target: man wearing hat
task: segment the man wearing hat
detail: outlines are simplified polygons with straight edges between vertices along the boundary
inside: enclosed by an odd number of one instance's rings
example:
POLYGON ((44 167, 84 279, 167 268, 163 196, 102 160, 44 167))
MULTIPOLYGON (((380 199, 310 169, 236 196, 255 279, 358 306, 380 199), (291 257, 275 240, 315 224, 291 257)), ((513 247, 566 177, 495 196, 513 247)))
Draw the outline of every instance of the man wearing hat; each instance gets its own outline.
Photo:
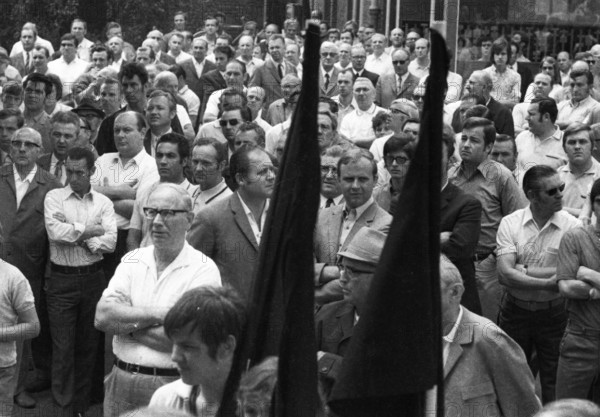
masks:
POLYGON ((71 111, 79 116, 79 117, 86 122, 80 126, 83 130, 89 128, 89 144, 95 144, 100 124, 105 117, 105 113, 100 109, 88 98, 84 98, 77 107, 72 110, 71 111))
POLYGON ((372 228, 364 227, 359 230, 345 250, 338 253, 340 260, 340 282, 344 296, 343 300, 326 304, 316 313, 315 322, 316 326, 319 370, 325 380, 335 379, 335 372, 348 348, 354 327, 358 321, 364 306, 386 238, 386 234, 372 228))

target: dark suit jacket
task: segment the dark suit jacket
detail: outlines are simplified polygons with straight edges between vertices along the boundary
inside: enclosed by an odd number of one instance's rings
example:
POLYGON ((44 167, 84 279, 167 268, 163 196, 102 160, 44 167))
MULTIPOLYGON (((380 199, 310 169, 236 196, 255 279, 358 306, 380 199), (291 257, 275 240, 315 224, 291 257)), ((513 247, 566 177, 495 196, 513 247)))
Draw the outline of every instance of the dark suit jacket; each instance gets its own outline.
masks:
MULTIPOLYGON (((193 60, 186 60, 179 64, 185 72, 186 78, 186 83, 191 90, 197 95, 199 99, 203 99, 203 92, 201 78, 197 74, 196 69, 194 65, 193 60)), ((205 59, 202 74, 202 76, 208 72, 217 69, 216 64, 210 61, 205 59)))
POLYGON ((490 112, 491 117, 494 123, 496 130, 498 134, 505 134, 515 138, 514 131, 514 123, 511 111, 503 105, 494 99, 495 98, 490 97, 490 100, 487 106, 490 112))
POLYGON ((165 64, 170 66, 176 64, 176 62, 175 58, 174 58, 164 51, 160 53, 159 61, 165 64))
POLYGON ((450 344, 448 357, 444 367, 444 391, 446 415, 482 417, 491 415, 509 417, 530 416, 536 413, 541 406, 535 394, 534 380, 523 352, 518 344, 492 322, 463 308, 463 316, 454 339, 450 344))
MULTIPOLYGON (((104 153, 117 152, 116 146, 114 142, 114 124, 118 115, 126 111, 126 107, 123 107, 116 112, 104 119, 101 123, 99 128, 95 147, 99 155, 103 155, 104 153)), ((171 127, 175 133, 183 134, 183 130, 177 115, 171 120, 171 127)), ((145 143, 145 147, 150 155, 149 145, 145 143)), ((149 129, 147 129, 147 134, 148 136, 149 129)))
MULTIPOLYGON (((341 248, 339 246, 342 224, 343 226, 345 204, 329 207, 320 211, 314 235, 315 265, 315 275, 320 277, 323 267, 327 264, 333 265, 338 263, 338 252, 345 250, 358 230, 363 227, 370 227, 383 232, 387 234, 393 217, 374 202, 362 214, 355 222, 341 248)), ((315 302, 321 305, 342 299, 341 287, 337 281, 332 281, 317 289, 315 295, 315 302)))
POLYGON ((319 92, 320 96, 325 96, 330 98, 338 94, 339 94, 339 89, 337 84, 337 80, 340 70, 333 66, 333 68, 329 84, 327 89, 325 89, 324 82, 324 77, 323 70, 321 66, 319 66, 319 92))
POLYGON ((31 72, 32 68, 33 68, 32 63, 31 61, 29 69, 25 69, 25 65, 23 53, 19 53, 19 54, 12 57, 11 58, 12 66, 16 68, 19 72, 22 77, 24 77, 31 72))
POLYGON ((210 96, 213 92, 218 90, 225 89, 227 85, 220 71, 215 68, 214 70, 211 70, 201 76, 200 80, 202 95, 198 97, 201 98, 201 106, 199 112, 198 119, 196 120, 201 121, 206 108, 207 103, 210 96))
POLYGON ((52 153, 47 153, 40 156, 39 157, 36 163, 40 167, 44 170, 49 172, 50 168, 51 162, 52 153))
POLYGON ((12 164, 0 168, 0 218, 4 231, 4 244, 0 245, 0 257, 20 270, 30 282, 37 303, 40 294, 48 253, 48 242, 44 218, 44 200, 48 191, 62 186, 52 175, 38 166, 35 176, 22 200, 18 210, 16 203, 16 191, 12 164))
POLYGON ((413 92, 419 82, 419 78, 409 73, 408 76, 402 85, 402 90, 398 91, 396 80, 396 74, 383 74, 376 83, 376 91, 375 102, 380 106, 387 109, 391 105, 392 101, 398 98, 404 98, 412 100, 413 96, 413 92))
POLYGON ((199 211, 196 215, 187 237, 188 242, 196 249, 201 251, 215 262, 219 269, 223 284, 228 284, 235 288, 244 299, 249 300, 252 284, 253 273, 258 259, 258 251, 259 247, 247 217, 237 193, 235 193, 228 198, 212 203, 199 211))
MULTIPOLYGON (((369 71, 365 69, 364 68, 361 77, 364 77, 368 79, 372 82, 373 86, 376 87, 379 77, 379 75, 375 73, 369 71)), ((353 68, 354 80, 355 81, 357 77, 357 75, 353 68)))
POLYGON ((465 291, 462 298, 462 304, 470 310, 481 315, 481 306, 475 280, 475 270, 472 258, 479 238, 481 222, 482 205, 476 197, 468 194, 449 182, 441 194, 441 232, 453 232, 449 241, 441 245, 441 250, 457 267, 464 281, 465 291))
MULTIPOLYGON (((278 99, 283 98, 281 87, 281 78, 279 75, 277 67, 271 59, 267 59, 263 65, 256 69, 252 77, 249 82, 249 87, 258 86, 263 88, 266 94, 265 99, 264 106, 265 112, 271 103, 278 99)), ((283 70, 284 75, 289 74, 297 74, 296 68, 290 63, 283 59, 284 71, 283 70)))
POLYGON ((521 63, 517 62, 517 71, 521 76, 521 98, 520 102, 523 102, 526 94, 527 89, 533 81, 533 76, 531 71, 528 66, 524 65, 521 63))
POLYGON ((334 384, 341 366, 342 358, 345 354, 348 348, 354 330, 355 308, 344 300, 328 303, 321 307, 315 317, 317 350, 326 353, 318 361, 318 367, 321 381, 325 384, 324 388, 327 393, 330 392, 331 388, 334 384))

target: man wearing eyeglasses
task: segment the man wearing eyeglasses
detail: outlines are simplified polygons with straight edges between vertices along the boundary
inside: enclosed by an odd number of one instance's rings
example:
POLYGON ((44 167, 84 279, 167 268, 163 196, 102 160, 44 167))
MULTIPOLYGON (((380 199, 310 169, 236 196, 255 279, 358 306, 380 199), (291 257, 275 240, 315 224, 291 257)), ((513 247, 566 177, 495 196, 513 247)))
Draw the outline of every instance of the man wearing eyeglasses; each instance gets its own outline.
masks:
POLYGON ((403 49, 396 49, 392 55, 392 63, 394 67, 394 73, 382 75, 377 82, 375 102, 382 107, 387 109, 396 98, 403 98, 411 100, 413 95, 414 90, 419 83, 420 79, 408 71, 409 63, 409 54, 403 49))
POLYGON ((245 145, 232 154, 229 165, 230 176, 235 181, 236 191, 229 197, 208 205, 200 210, 195 217, 187 239, 190 244, 214 260, 220 271, 223 283, 230 285, 248 302, 251 293, 253 273, 257 264, 260 242, 264 232, 265 222, 275 181, 275 169, 269 155, 262 148, 245 145))
POLYGON ((333 205, 338 205, 344 203, 344 197, 342 193, 341 185, 338 179, 338 173, 337 168, 338 162, 344 150, 339 146, 330 146, 323 151, 321 155, 321 178, 320 209, 331 207, 333 205))
POLYGON ((186 190, 177 184, 161 183, 150 194, 143 211, 150 225, 153 245, 130 252, 127 256, 127 261, 120 264, 98 304, 96 310, 95 324, 98 329, 113 335, 113 348, 116 358, 115 364, 105 383, 104 416, 115 417, 148 405, 153 394, 159 387, 179 379, 179 372, 171 357, 172 343, 165 335, 163 324, 166 314, 180 296, 189 289, 206 285, 221 286, 221 279, 218 268, 212 260, 186 243, 185 238, 193 219, 191 198, 186 190))
MULTIPOLYGON (((95 307, 106 285, 101 261, 104 253, 113 252, 118 238, 113 205, 110 199, 91 189, 90 178, 95 173, 94 156, 91 151, 82 147, 74 147, 67 150, 65 167, 67 184, 64 188, 52 190, 46 196, 44 204, 45 224, 50 243, 50 265, 51 273, 45 287, 52 344, 52 394, 55 401, 62 409, 73 406, 73 416, 87 412, 99 334, 93 326, 95 307)), ((73 113, 65 112, 64 114, 77 118, 73 113)))
POLYGON ((369 150, 380 165, 380 173, 383 169, 383 149, 384 145, 389 138, 396 134, 400 134, 403 130, 405 123, 409 120, 419 120, 419 111, 415 103, 411 100, 400 98, 401 99, 396 99, 390 104, 389 109, 391 117, 390 129, 395 133, 375 139, 369 150))
POLYGON ((323 96, 332 97, 338 93, 337 79, 339 73, 339 69, 335 67, 335 63, 338 61, 339 53, 339 49, 333 42, 326 41, 321 44, 320 50, 321 62, 319 74, 319 79, 320 95, 323 96))
POLYGON ((500 223, 497 236, 497 259, 499 280, 506 292, 503 298, 498 322, 499 326, 521 346, 531 367, 532 354, 534 347, 537 354, 537 364, 539 368, 542 391, 542 402, 547 403, 554 400, 559 347, 567 322, 564 300, 559 293, 556 273, 558 249, 561 239, 565 232, 581 225, 579 221, 562 209, 563 192, 565 185, 556 170, 548 166, 539 165, 529 169, 525 174, 523 180, 523 190, 529 202, 528 206, 504 217, 500 223))
POLYGON ((398 199, 403 188, 404 183, 414 151, 412 147, 407 145, 413 142, 413 138, 408 134, 402 133, 394 135, 387 140, 383 148, 384 158, 383 158, 385 170, 389 173, 389 181, 374 189, 373 197, 379 206, 386 211, 391 213, 392 201, 398 199))
POLYGON ((364 227, 358 231, 346 248, 337 253, 340 260, 339 264, 340 278, 339 282, 343 295, 343 299, 323 305, 316 313, 315 318, 319 371, 327 383, 335 382, 339 361, 346 353, 352 337, 354 327, 358 321, 361 313, 364 309, 366 300, 387 235, 380 231, 372 228, 364 227))
POLYGON ((194 193, 197 187, 191 184, 184 176, 184 170, 188 163, 190 155, 190 148, 189 143, 186 138, 181 135, 170 132, 160 136, 157 141, 153 146, 155 147, 154 156, 159 176, 159 181, 152 185, 143 189, 136 195, 127 238, 127 249, 130 251, 140 247, 146 247, 152 245, 152 236, 150 232, 150 224, 144 215, 143 208, 146 206, 149 195, 158 184, 165 183, 173 183, 178 185, 185 189, 191 197, 194 193))
POLYGON ((365 66, 367 55, 365 48, 360 44, 358 45, 354 45, 351 50, 351 55, 352 71, 354 82, 359 77, 363 77, 369 79, 375 88, 378 80, 379 75, 373 72, 366 70, 365 66))
MULTIPOLYGON (((48 238, 44 223, 43 202, 46 194, 51 190, 62 186, 51 174, 35 164, 42 150, 42 138, 38 131, 28 127, 23 127, 15 132, 11 140, 10 155, 13 163, 0 168, 0 208, 0 218, 8 220, 3 222, 5 242, 0 253, 2 260, 16 266, 28 280, 34 295, 37 313, 41 314, 40 304, 48 251, 48 238)), ((46 385, 50 379, 48 347, 36 339, 32 344, 27 342, 19 348, 18 355, 21 365, 20 376, 15 393, 15 402, 20 406, 31 408, 35 406, 35 400, 25 392, 25 382, 29 367, 29 357, 32 352, 38 373, 37 378, 45 380, 46 385)))

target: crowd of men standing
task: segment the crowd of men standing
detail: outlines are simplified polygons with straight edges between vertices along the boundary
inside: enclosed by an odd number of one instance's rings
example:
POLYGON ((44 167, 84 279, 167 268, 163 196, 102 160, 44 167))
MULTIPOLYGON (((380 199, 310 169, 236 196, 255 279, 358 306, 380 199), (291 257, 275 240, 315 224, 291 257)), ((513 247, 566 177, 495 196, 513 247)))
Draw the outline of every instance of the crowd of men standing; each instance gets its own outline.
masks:
MULTIPOLYGON (((83 416, 91 405, 104 400, 104 416, 115 416, 151 405, 203 416, 216 412, 247 313, 246 309, 276 175, 302 85, 303 36, 296 20, 267 25, 259 32, 252 21, 235 40, 222 29, 222 16, 208 16, 201 31, 194 33, 186 28, 185 12, 177 12, 170 33, 151 30, 139 48, 125 41, 118 23, 107 24, 104 42, 86 39, 86 23, 76 18, 55 52, 51 43, 41 38, 35 23, 26 23, 11 51, 0 47, 1 94, 0 133, 0 301, 0 415, 11 416, 13 403, 28 409, 37 406, 32 393, 48 390, 62 411, 83 416), (105 376, 104 332, 112 337, 113 366, 105 376)), ((543 59, 540 73, 528 77, 519 66, 520 43, 498 36, 489 49, 489 66, 467 77, 449 72, 444 112, 441 206, 441 277, 446 406, 448 415, 488 415, 491 409, 504 416, 531 415, 556 399, 594 399, 599 370, 600 298, 600 163, 595 145, 600 129, 600 44, 572 61, 567 52, 543 59), (535 394, 534 377, 540 374, 541 402, 535 394)), ((314 275, 319 369, 325 402, 363 307, 418 141, 425 91, 430 65, 430 42, 416 30, 393 29, 388 37, 350 21, 340 30, 321 27, 317 140, 321 151, 321 200, 314 237, 315 255, 314 275)))

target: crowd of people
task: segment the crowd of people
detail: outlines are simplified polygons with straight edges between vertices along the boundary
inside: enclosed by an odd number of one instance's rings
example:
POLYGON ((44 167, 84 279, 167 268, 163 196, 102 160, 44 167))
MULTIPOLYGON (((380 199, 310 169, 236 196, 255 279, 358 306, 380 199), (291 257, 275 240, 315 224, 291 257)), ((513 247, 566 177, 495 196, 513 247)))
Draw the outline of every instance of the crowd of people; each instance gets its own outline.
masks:
MULTIPOLYGON (((171 32, 150 31, 140 46, 127 43, 117 22, 108 23, 103 41, 88 40, 86 22, 76 19, 57 47, 40 37, 35 23, 26 23, 11 50, 0 48, 1 93, 0 126, 0 377, 0 416, 12 416, 13 402, 26 409, 37 406, 33 393, 50 390, 55 404, 64 412, 84 416, 91 404, 102 402, 105 417, 137 412, 207 416, 216 414, 248 314, 247 308, 270 199, 303 82, 303 32, 294 18, 258 29, 251 21, 235 39, 223 30, 221 15, 207 16, 199 33, 186 28, 186 13, 177 12, 171 32), (104 352, 104 334, 112 338, 112 352, 104 352)), ((442 153, 440 263, 446 416, 599 416, 596 382, 600 369, 600 164, 595 144, 600 138, 600 44, 572 59, 567 52, 543 58, 539 74, 527 74, 519 64, 520 43, 501 37, 480 46, 488 66, 464 77, 449 71, 444 106, 442 153)), ((314 237, 315 316, 321 397, 325 405, 365 302, 418 141, 430 62, 430 41, 418 31, 395 28, 387 35, 350 21, 340 30, 321 25, 317 140, 321 154, 321 197, 314 237)), ((243 376, 238 394, 241 416, 267 415, 277 372, 277 358, 269 358, 243 376)))

